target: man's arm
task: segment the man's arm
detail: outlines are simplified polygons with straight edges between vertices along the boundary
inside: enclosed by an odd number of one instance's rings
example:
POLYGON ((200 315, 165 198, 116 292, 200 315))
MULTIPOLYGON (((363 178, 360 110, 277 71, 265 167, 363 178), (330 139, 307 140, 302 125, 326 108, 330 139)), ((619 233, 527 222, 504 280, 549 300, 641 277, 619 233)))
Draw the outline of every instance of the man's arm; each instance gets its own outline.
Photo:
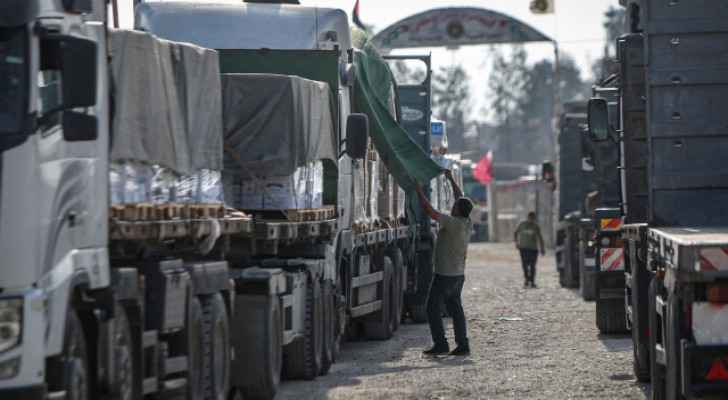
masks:
POLYGON ((429 201, 424 194, 422 187, 419 185, 417 185, 417 193, 421 204, 425 212, 428 216, 434 220, 439 221, 441 216, 441 214, 434 209, 429 201))
POLYGON ((453 189, 454 195, 456 199, 463 197, 463 193, 461 189, 455 181, 451 171, 449 170, 445 170, 445 175, 449 181, 453 189))

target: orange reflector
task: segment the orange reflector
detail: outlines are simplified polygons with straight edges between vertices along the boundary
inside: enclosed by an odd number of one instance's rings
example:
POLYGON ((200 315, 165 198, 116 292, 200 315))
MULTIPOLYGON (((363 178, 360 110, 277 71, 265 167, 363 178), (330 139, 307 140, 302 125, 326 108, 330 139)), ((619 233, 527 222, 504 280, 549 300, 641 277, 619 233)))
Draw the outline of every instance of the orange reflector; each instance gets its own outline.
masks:
POLYGON ((706 376, 706 381, 728 381, 728 371, 719 359, 714 361, 710 369, 710 370, 706 376))
POLYGON ((722 284, 707 284, 706 294, 707 300, 712 303, 728 303, 728 285, 722 284))
POLYGON ((600 220, 600 225, 602 230, 617 230, 621 229, 622 223, 622 222, 621 218, 606 218, 600 220))

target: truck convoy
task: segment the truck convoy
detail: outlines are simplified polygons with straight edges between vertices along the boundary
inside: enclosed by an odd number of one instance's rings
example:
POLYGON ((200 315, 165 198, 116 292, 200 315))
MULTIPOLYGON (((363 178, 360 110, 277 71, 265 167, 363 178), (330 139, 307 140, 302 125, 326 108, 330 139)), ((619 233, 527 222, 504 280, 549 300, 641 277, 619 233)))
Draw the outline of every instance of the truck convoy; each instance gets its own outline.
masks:
MULTIPOLYGON (((403 161, 391 152, 381 133, 396 135, 397 104, 367 84, 365 74, 386 71, 386 64, 374 54, 352 48, 347 15, 339 10, 276 4, 232 3, 148 2, 136 6, 136 31, 110 30, 106 23, 107 3, 102 0, 8 0, 0 8, 0 122, 2 159, 0 245, 7 262, 0 275, 0 399, 138 399, 151 394, 196 399, 273 399, 281 377, 311 379, 329 371, 343 339, 361 335, 374 339, 389 339, 403 318, 404 294, 408 294, 410 313, 422 304, 431 268, 432 238, 423 234, 431 229, 429 222, 417 220, 400 191, 403 161)), ((422 184, 440 169, 433 163, 413 174, 422 184)), ((413 144, 406 134, 392 139, 402 146, 413 144)))
POLYGON ((728 394, 728 370, 725 363, 728 346, 725 327, 728 322, 728 276, 726 258, 728 239, 726 200, 727 185, 724 152, 728 136, 726 118, 720 107, 726 90, 726 64, 719 54, 725 54, 728 6, 722 2, 685 3, 644 0, 622 2, 628 10, 630 33, 617 41, 621 66, 619 125, 611 124, 607 102, 603 98, 589 101, 589 133, 594 139, 607 142, 621 149, 622 214, 624 221, 621 244, 628 255, 625 270, 627 316, 633 337, 635 374, 639 380, 652 380, 652 399, 725 398, 728 394))

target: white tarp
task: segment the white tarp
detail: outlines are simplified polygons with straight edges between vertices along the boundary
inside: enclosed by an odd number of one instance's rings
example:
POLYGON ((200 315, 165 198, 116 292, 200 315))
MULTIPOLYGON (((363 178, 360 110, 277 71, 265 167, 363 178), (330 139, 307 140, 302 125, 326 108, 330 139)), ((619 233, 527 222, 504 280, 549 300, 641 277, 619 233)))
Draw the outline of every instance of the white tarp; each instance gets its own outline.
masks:
POLYGON ((222 124, 219 68, 217 52, 188 44, 166 41, 143 32, 123 30, 112 30, 110 34, 110 47, 112 62, 113 114, 111 160, 116 161, 137 161, 169 168, 180 174, 191 174, 203 169, 222 170, 222 124))

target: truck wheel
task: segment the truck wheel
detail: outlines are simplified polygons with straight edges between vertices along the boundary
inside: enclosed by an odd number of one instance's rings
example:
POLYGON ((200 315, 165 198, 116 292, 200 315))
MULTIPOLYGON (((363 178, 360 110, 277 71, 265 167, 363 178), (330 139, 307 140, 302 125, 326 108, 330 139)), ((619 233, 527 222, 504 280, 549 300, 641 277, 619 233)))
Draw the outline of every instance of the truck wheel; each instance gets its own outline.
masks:
POLYGON ((202 305, 202 327, 203 349, 202 356, 204 396, 205 400, 224 400, 228 397, 229 383, 230 348, 229 331, 229 322, 226 307, 222 296, 218 293, 203 299, 202 305))
POLYGON ((74 307, 69 306, 66 317, 66 323, 63 347, 63 351, 60 357, 49 360, 48 371, 49 392, 65 391, 67 400, 86 400, 90 398, 87 343, 81 322, 74 307))
POLYGON ((623 299, 596 299, 596 324, 600 333, 604 334, 627 333, 626 321, 625 306, 623 299))
POLYGON ((336 318, 334 314, 336 312, 333 285, 330 280, 326 280, 323 284, 322 296, 323 310, 323 342, 321 360, 321 375, 327 375, 334 361, 335 343, 336 339, 335 330, 336 318))
POLYGON ((191 296, 189 301, 186 325, 186 333, 183 339, 188 359, 187 382, 187 400, 196 400, 204 398, 204 392, 203 373, 202 368, 192 366, 202 366, 203 349, 202 332, 202 306, 199 298, 195 296, 191 296))
POLYGON ((386 340, 392 337, 393 331, 393 325, 391 315, 392 288, 393 274, 393 267, 391 259, 385 255, 383 262, 383 279, 380 284, 381 286, 381 296, 382 306, 381 310, 366 318, 372 318, 364 322, 364 328, 365 334, 368 339, 381 340, 386 340))
POLYGON ((392 296, 393 301, 392 302, 391 315, 394 331, 398 330, 400 326, 402 318, 402 312, 404 301, 404 295, 406 284, 406 271, 401 250, 398 248, 394 248, 389 254, 393 264, 394 278, 394 288, 392 296))
POLYGON ((657 279, 653 278, 650 283, 648 293, 649 307, 648 305, 649 324, 650 336, 649 334, 650 354, 650 372, 652 385, 651 386, 651 400, 666 400, 665 385, 665 370, 664 366, 657 363, 656 352, 656 345, 657 343, 656 336, 660 334, 659 326, 657 321, 659 317, 656 310, 657 279))
POLYGON ((286 350, 286 356, 284 369, 286 377, 294 379, 314 380, 321 370, 322 338, 322 329, 321 290, 320 284, 318 280, 310 277, 307 283, 305 305, 304 337, 290 344, 286 350))
POLYGON ((594 273, 586 273, 585 268, 581 268, 580 273, 580 293, 584 301, 594 301, 596 294, 596 281, 594 273))
POLYGON ((271 294, 264 291, 250 294, 236 293, 234 297, 235 303, 234 307, 235 313, 231 318, 232 331, 231 344, 235 350, 235 358, 231 364, 231 385, 240 391, 240 395, 246 399, 261 400, 270 400, 274 398, 279 388, 283 361, 283 321, 281 307, 281 301, 277 294, 271 294))
POLYGON ((133 342, 129 320, 126 309, 121 304, 117 303, 115 307, 114 330, 112 339, 114 356, 112 369, 110 372, 112 376, 112 399, 117 400, 135 400, 139 398, 139 378, 136 360, 134 358, 134 349, 133 342))

